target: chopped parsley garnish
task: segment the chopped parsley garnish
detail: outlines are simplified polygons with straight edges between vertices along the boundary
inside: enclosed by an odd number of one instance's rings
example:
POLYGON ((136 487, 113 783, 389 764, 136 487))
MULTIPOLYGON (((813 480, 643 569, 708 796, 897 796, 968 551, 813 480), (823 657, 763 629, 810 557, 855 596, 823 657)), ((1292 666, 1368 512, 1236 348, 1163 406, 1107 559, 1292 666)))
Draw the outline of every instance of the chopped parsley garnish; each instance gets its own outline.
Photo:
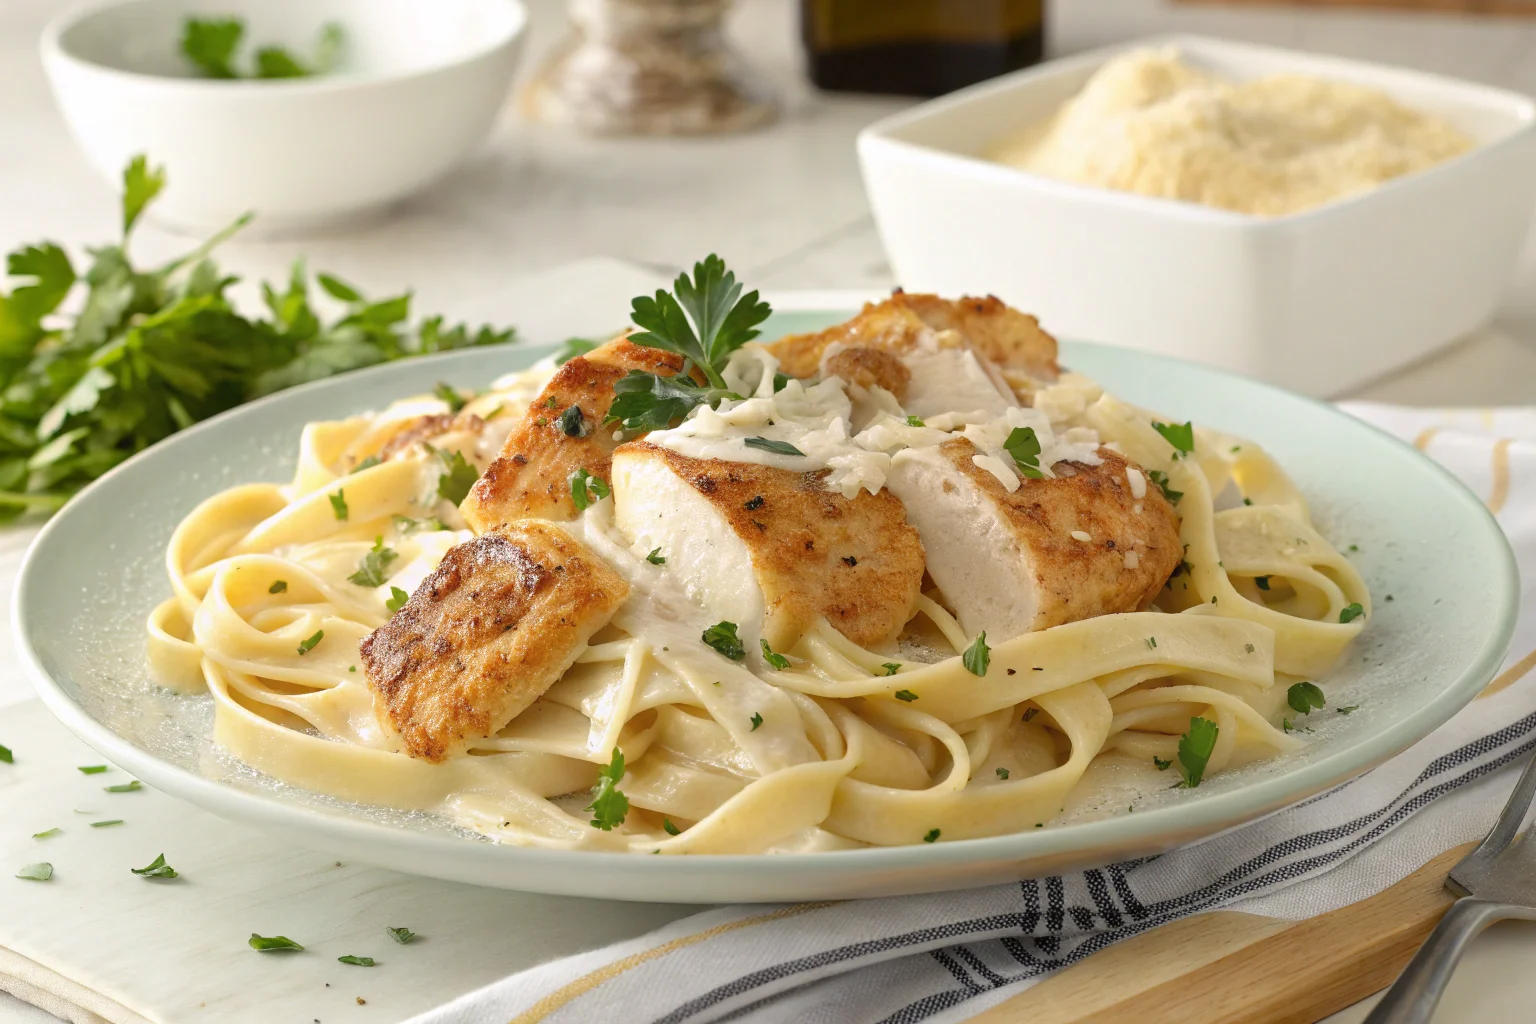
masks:
POLYGON ((280 951, 302 951, 305 947, 283 935, 265 937, 253 932, 248 940, 248 945, 255 950, 263 952, 280 951))
POLYGON ((464 458, 463 454, 457 450, 449 452, 439 449, 434 451, 444 466, 445 472, 440 475, 437 488, 438 496, 456 506, 463 501, 479 477, 478 470, 464 458))
POLYGON ((396 530, 402 535, 409 535, 420 531, 435 532, 449 530, 447 524, 435 517, 417 519, 397 514, 392 517, 392 522, 396 530))
POLYGON ((349 517, 349 511, 343 488, 328 496, 336 520, 346 522, 349 517))
POLYGON ((1193 451, 1195 445, 1192 422, 1186 422, 1182 424, 1165 424, 1153 420, 1152 425, 1156 431, 1176 449, 1181 453, 1187 454, 1193 451))
POLYGON ((1012 429, 1004 443, 1004 448, 1011 456, 1017 469, 1023 476, 1034 479, 1042 479, 1044 474, 1039 465, 1039 457, 1041 453, 1041 445, 1035 432, 1032 427, 1017 427, 1012 429))
POLYGON ((750 720, 751 724, 751 727, 749 731, 755 731, 763 724, 763 716, 755 711, 750 720))
POLYGON ((1173 760, 1165 760, 1153 755, 1152 759, 1155 766, 1159 771, 1166 771, 1173 765, 1173 760))
POLYGON ((579 468, 568 477, 573 504, 578 512, 583 511, 600 500, 609 496, 611 492, 608 483, 598 477, 591 475, 585 468, 579 468))
POLYGON ((907 689, 903 689, 895 692, 894 697, 899 700, 906 702, 911 702, 919 699, 917 694, 907 689))
POLYGON ((410 595, 408 592, 398 587, 391 586, 391 595, 385 602, 386 609, 392 614, 398 611, 409 601, 410 595))
POLYGON ((1359 548, 1357 544, 1349 544, 1347 550, 1350 552, 1358 552, 1359 548))
POLYGON ((804 453, 794 445, 786 442, 759 437, 748 437, 743 442, 746 447, 761 450, 780 455, 804 457, 804 453))
POLYGON ((673 836, 679 835, 681 831, 676 825, 671 822, 669 818, 663 817, 663 828, 666 833, 673 836))
POLYGON ((1169 485, 1169 480, 1167 474, 1159 470, 1149 470, 1147 474, 1149 479, 1158 486, 1164 496, 1170 503, 1175 504, 1182 498, 1184 492, 1173 490, 1169 485))
POLYGON ((617 787, 625 773, 625 759, 621 750, 615 746, 610 764, 599 769, 599 780, 593 790, 593 800, 585 809, 593 812, 590 826, 607 831, 623 824, 629 809, 629 800, 617 787))
POLYGON ((724 656, 734 661, 744 660, 746 650, 737 634, 737 624, 727 621, 721 621, 703 631, 702 638, 703 642, 724 656))
POLYGON ((1340 611, 1339 621, 1346 624, 1364 615, 1364 611, 1362 605, 1358 603, 1351 603, 1340 611))
POLYGON ((584 414, 579 405, 573 404, 560 414, 556 421, 559 428, 565 435, 575 438, 583 437, 589 431, 586 426, 584 414))
POLYGON ((14 877, 20 879, 38 881, 49 881, 53 875, 53 866, 46 862, 27 864, 21 868, 14 877))
POLYGON ((34 833, 32 838, 40 840, 64 833, 62 829, 57 827, 53 827, 38 833, 34 833))
POLYGON ((339 963, 365 967, 373 967, 377 965, 374 959, 366 956, 346 955, 337 958, 339 963))
POLYGON ((1194 788, 1199 785, 1219 735, 1219 729, 1216 723, 1202 717, 1195 717, 1190 720, 1189 729, 1180 738, 1178 746, 1178 769, 1182 779, 1180 786, 1184 788, 1194 788))
POLYGON ((88 766, 77 766, 77 770, 86 775, 106 773, 109 769, 109 765, 90 765, 88 766))
POLYGON ((178 877, 176 870, 166 863, 163 853, 158 855, 146 868, 130 869, 133 874, 148 878, 158 878, 173 879, 178 877))
POLYGON ((1361 705, 1351 705, 1349 706, 1343 706, 1335 709, 1338 714, 1348 715, 1359 709, 1361 705))
POLYGON ((633 430, 666 427, 704 403, 714 407, 730 393, 721 374, 730 354, 758 335, 756 328, 772 312, 755 291, 742 296, 742 287, 720 258, 712 254, 694 266, 693 278, 680 273, 671 292, 659 289, 654 296, 639 296, 632 301, 631 320, 643 330, 630 335, 628 341, 677 353, 705 375, 707 386, 699 386, 685 373, 670 378, 634 370, 615 384, 616 398, 605 418, 633 430))
POLYGON ((666 557, 660 554, 662 548, 658 547, 651 550, 646 557, 646 561, 652 564, 661 565, 666 563, 666 557))
POLYGON ((7 747, 0 745, 0 762, 10 764, 14 764, 14 756, 12 751, 7 747))
POLYGON ((382 460, 376 455, 369 455, 350 470, 348 475, 352 475, 366 470, 382 464, 382 460))
POLYGON ((775 394, 784 389, 792 378, 788 375, 781 372, 775 372, 773 386, 773 391, 775 394))
POLYGON ((443 401, 448 407, 449 413, 458 413, 465 405, 467 401, 466 397, 446 382, 438 382, 433 391, 434 396, 443 401))
POLYGON ((962 655, 962 663, 966 670, 977 676, 986 676, 990 663, 990 649, 985 640, 986 634, 983 630, 971 645, 962 655))
POLYGON ((1257 587, 1262 591, 1268 591, 1272 588, 1270 584, 1271 576, 1255 576, 1254 581, 1257 587))
POLYGON ((415 933, 408 928, 404 927, 386 927, 386 931, 397 944, 407 944, 417 937, 415 933))
POLYGON ((348 581, 361 587, 376 588, 386 583, 388 567, 398 556, 397 552, 383 545, 383 536, 376 536, 374 544, 361 561, 358 570, 348 577, 348 581))
POLYGON ((101 828, 119 825, 124 823, 123 819, 112 819, 89 823, 91 828, 101 828))
POLYGON ((301 642, 298 646, 297 651, 300 656, 304 655, 315 648, 320 643, 324 636, 324 630, 318 630, 311 636, 301 642))
POLYGON ((996 776, 1001 780, 1007 780, 1010 776, 1010 770, 1004 767, 999 767, 995 769, 996 776))
POLYGON ((1157 645, 1156 637, 1149 637, 1144 640, 1148 649, 1156 649, 1157 645))
POLYGON ((287 580, 280 580, 273 581, 268 590, 268 594, 278 594, 286 592, 288 588, 287 580))
POLYGON ((1039 708, 1035 707, 1030 707, 1025 710, 1022 716, 1021 721, 1025 723, 1029 722, 1039 714, 1039 708))
POLYGON ((913 427, 925 427, 926 425, 922 419, 914 415, 908 415, 906 418, 906 424, 913 427))
POLYGON ((1323 692, 1316 684, 1309 682, 1300 682, 1290 686, 1287 691, 1287 703, 1294 710, 1300 713, 1309 714, 1313 708, 1321 709, 1325 706, 1326 700, 1323 692))
POLYGON ((897 674, 901 667, 900 663, 889 662, 883 663, 881 667, 885 670, 884 674, 887 676, 893 676, 897 674))
POLYGON ((759 640, 764 660, 775 669, 783 670, 790 668, 790 662, 785 656, 774 652, 766 639, 759 640))
POLYGON ((941 830, 937 828, 933 828, 923 836, 923 842, 928 843, 933 843, 937 841, 941 834, 941 830))
POLYGON ((110 793, 120 793, 137 792, 143 789, 143 784, 138 780, 132 780, 128 782, 107 787, 104 787, 104 791, 110 793))
POLYGON ((1256 647, 1251 643, 1245 643, 1245 651, 1250 654, 1255 653, 1256 647))
POLYGON ((579 337, 571 337, 564 342, 554 355, 554 362, 556 366, 561 366, 578 356, 584 355, 598 347, 599 342, 579 337))

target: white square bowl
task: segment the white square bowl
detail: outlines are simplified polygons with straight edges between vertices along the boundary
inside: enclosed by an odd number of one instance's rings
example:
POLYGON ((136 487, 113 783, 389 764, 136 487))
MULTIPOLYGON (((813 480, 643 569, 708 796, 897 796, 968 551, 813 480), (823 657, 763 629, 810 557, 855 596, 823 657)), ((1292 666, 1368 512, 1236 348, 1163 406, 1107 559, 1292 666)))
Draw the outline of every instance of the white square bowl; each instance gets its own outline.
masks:
POLYGON ((1040 317, 1046 328, 1065 336, 1145 349, 1235 370, 1313 395, 1334 395, 1421 357, 1487 322, 1514 268, 1536 201, 1536 104, 1519 94, 1408 70, 1194 36, 1166 36, 1057 60, 937 99, 871 125, 857 139, 861 165, 875 219, 899 284, 908 290, 995 295, 1040 317), (1372 86, 1417 109, 1442 116, 1477 140, 1475 149, 1440 165, 1298 214, 1268 218, 1056 180, 988 161, 980 155, 998 140, 1051 116, 1110 57, 1131 47, 1172 45, 1191 64, 1240 80, 1284 71, 1372 86))

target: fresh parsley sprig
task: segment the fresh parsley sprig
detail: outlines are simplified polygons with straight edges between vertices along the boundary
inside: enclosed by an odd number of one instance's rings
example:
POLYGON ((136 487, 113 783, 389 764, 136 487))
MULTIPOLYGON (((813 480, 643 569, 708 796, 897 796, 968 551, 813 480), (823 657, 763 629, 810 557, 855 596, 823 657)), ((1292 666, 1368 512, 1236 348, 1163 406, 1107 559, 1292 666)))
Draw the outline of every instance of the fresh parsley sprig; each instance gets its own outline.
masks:
POLYGON ((599 770, 599 780, 593 791, 593 800, 585 809, 593 812, 591 826, 606 831, 623 824, 629 808, 629 800, 617 787, 625 773, 625 757, 617 746, 613 751, 611 762, 599 770))
POLYGON ((257 49, 254 56, 254 73, 242 74, 236 67, 235 58, 245 35, 245 23, 239 18, 192 18, 185 19, 180 44, 181 53, 204 77, 228 80, 243 78, 273 79, 307 77, 325 73, 334 69, 345 41, 345 30, 338 23, 327 23, 322 27, 313 59, 306 63, 281 46, 271 45, 257 49))
POLYGON ((349 582, 361 587, 376 588, 383 585, 387 580, 387 575, 390 564, 398 558, 398 553, 384 544, 382 536, 376 536, 373 546, 365 555, 361 561, 358 570, 348 577, 349 582))
POLYGON ((1181 777, 1180 788, 1195 788, 1200 784, 1219 735, 1219 728, 1215 722, 1202 717, 1195 717, 1190 720, 1189 729, 1180 737, 1176 764, 1181 777))
POLYGON ((665 428, 685 418, 694 408, 706 404, 714 409, 723 398, 740 398, 728 389, 700 385, 685 373, 670 378, 642 371, 631 371, 614 384, 615 397, 604 422, 618 422, 625 430, 642 431, 665 428))
POLYGON ((1004 443, 1004 448, 1011 456, 1020 474, 1028 478, 1043 479, 1044 474, 1039 465, 1039 459, 1042 449, 1036 432, 1030 427, 1017 427, 1012 430, 1004 443))

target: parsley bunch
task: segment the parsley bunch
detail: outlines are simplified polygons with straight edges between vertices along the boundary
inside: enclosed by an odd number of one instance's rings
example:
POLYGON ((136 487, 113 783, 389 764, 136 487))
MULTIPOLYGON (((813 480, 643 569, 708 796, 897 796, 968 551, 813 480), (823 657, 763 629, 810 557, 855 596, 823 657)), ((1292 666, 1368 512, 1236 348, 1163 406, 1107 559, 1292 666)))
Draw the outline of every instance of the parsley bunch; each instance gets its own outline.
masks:
POLYGON ((76 491, 128 457, 180 429, 259 396, 352 369, 421 354, 511 341, 514 331, 446 325, 440 316, 410 325, 410 294, 372 301, 335 276, 318 274, 318 287, 345 309, 337 319, 327 323, 311 304, 310 279, 301 261, 283 286, 263 285, 266 315, 248 318, 234 309, 225 293, 236 280, 208 258, 211 251, 246 222, 246 216, 187 255, 154 269, 139 269, 128 258, 128 241, 136 221, 165 184, 165 175, 139 156, 124 171, 121 240, 90 251, 90 262, 82 276, 61 246, 47 241, 10 252, 5 271, 19 282, 8 294, 0 290, 0 520, 57 509, 76 491), (71 314, 60 312, 73 294, 81 298, 71 314))

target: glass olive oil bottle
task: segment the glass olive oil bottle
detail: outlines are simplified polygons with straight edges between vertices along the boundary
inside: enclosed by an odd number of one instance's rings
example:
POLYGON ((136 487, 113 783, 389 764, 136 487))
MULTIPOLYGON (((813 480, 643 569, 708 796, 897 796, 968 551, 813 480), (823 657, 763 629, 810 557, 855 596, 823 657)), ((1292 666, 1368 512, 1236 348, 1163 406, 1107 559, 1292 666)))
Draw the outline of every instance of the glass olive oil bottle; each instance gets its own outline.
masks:
POLYGON ((1040 61, 1044 39, 1044 0, 801 0, 802 32, 811 80, 822 89, 935 96, 1040 61))

